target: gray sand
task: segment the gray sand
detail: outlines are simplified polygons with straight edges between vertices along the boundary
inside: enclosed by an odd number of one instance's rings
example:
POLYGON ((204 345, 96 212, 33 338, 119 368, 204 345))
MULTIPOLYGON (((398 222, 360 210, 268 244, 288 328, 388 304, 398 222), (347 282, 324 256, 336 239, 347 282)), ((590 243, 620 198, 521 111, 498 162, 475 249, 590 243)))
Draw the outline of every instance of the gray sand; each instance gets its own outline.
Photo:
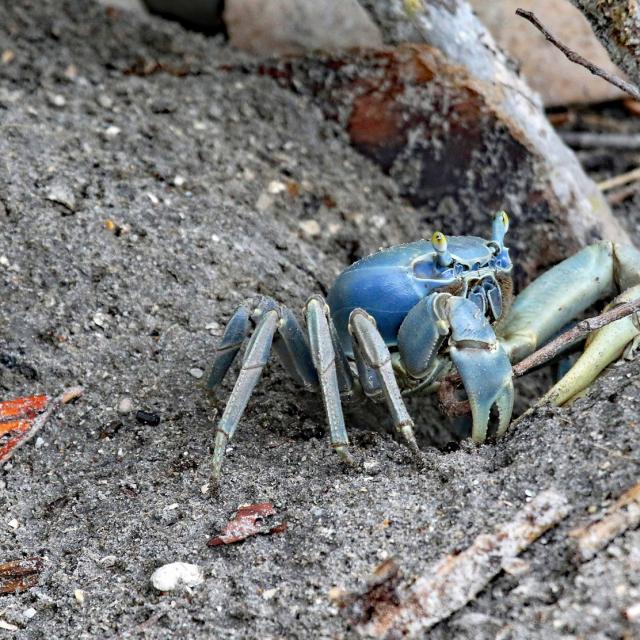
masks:
MULTIPOLYGON (((414 239, 430 230, 398 196, 394 184, 348 146, 343 133, 304 98, 280 88, 270 80, 227 70, 242 59, 223 45, 156 19, 111 12, 84 0, 45 1, 0 6, 0 51, 11 49, 16 58, 0 67, 0 239, 2 297, 0 314, 0 397, 7 398, 83 384, 86 396, 53 418, 35 441, 22 448, 0 474, 0 561, 36 555, 46 558, 39 585, 24 594, 0 597, 0 617, 20 628, 2 638, 341 638, 350 628, 327 596, 332 587, 358 588, 378 562, 395 555, 407 576, 424 571, 427 565, 512 517, 530 497, 551 486, 564 493, 573 507, 570 517, 523 555, 532 567, 524 577, 500 576, 472 603, 433 630, 432 638, 621 638, 640 634, 621 614, 625 607, 640 600, 640 532, 629 532, 579 569, 571 564, 566 534, 636 481, 640 459, 638 360, 613 366, 585 398, 562 410, 539 410, 496 445, 460 447, 449 453, 429 447, 427 434, 421 438, 432 465, 418 472, 406 450, 379 424, 379 411, 357 416, 351 432, 353 452, 366 470, 344 469, 329 446, 318 399, 302 397, 275 360, 260 383, 227 456, 221 496, 204 495, 216 411, 222 408, 234 376, 215 399, 208 398, 192 369, 206 370, 226 318, 248 294, 271 294, 298 310, 311 292, 323 293, 343 266, 379 247, 414 239), (272 501, 289 530, 227 547, 205 546, 243 502, 272 501), (148 581, 154 568, 171 561, 193 562, 202 568, 207 581, 190 592, 158 594, 148 581), (162 418, 158 426, 145 425, 116 411, 123 397, 162 418), (300 184, 298 195, 268 193, 272 181, 300 184), (124 73, 151 60, 162 65, 148 76, 124 73), (307 235, 310 219, 319 224, 318 236, 307 235), (86 594, 82 605, 73 594, 78 588, 86 594)), ((428 398, 411 405, 425 432, 442 434, 449 426, 428 398)))

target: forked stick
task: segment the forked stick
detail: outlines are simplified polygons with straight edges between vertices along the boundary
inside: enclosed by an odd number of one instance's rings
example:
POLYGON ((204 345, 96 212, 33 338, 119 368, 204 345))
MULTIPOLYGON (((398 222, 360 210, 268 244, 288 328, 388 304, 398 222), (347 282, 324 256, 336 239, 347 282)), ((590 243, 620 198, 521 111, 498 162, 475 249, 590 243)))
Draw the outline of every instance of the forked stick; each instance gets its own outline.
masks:
POLYGON ((546 29, 533 12, 528 11, 518 8, 515 14, 533 24, 542 34, 545 38, 555 46, 571 61, 586 68, 593 74, 602 78, 623 91, 627 93, 637 100, 640 100, 640 89, 633 84, 614 74, 608 72, 588 60, 562 43, 546 29))

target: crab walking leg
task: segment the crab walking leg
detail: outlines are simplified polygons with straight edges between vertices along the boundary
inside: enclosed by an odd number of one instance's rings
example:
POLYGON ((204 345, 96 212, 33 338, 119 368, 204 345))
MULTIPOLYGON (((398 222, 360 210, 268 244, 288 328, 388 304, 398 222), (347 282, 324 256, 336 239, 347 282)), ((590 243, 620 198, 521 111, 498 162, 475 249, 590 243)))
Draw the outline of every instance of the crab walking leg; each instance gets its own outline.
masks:
POLYGON ((221 473, 222 464, 227 443, 232 437, 243 413, 253 390, 258 381, 270 354, 273 337, 277 327, 279 316, 277 310, 270 310, 261 317, 247 347, 240 372, 217 428, 214 449, 211 482, 214 487, 218 485, 221 473))
POLYGON ((640 283, 640 253, 634 248, 607 241, 588 246, 543 274, 529 285, 515 300, 506 319, 498 328, 499 338, 511 361, 518 362, 544 344, 565 325, 576 318, 597 300, 613 295, 618 290, 623 290, 640 283))
POLYGON ((250 331, 251 319, 255 322, 270 311, 277 311, 280 317, 277 329, 277 336, 273 346, 285 368, 299 384, 308 390, 316 390, 318 385, 317 377, 305 333, 292 312, 269 297, 262 297, 251 315, 249 307, 246 303, 236 311, 228 323, 216 353, 206 388, 212 390, 221 383, 250 331))
POLYGON ((363 309, 355 309, 350 313, 349 324, 349 330, 356 344, 358 350, 368 365, 377 373, 377 377, 382 389, 396 429, 403 437, 408 446, 414 454, 421 455, 413 430, 414 424, 405 406, 393 369, 389 350, 378 330, 373 319, 363 309))
POLYGON ((207 385, 207 389, 212 389, 221 383, 234 360, 250 330, 250 312, 245 306, 241 306, 235 312, 229 321, 226 327, 222 338, 216 350, 214 360, 208 380, 207 385))
POLYGON ((313 296, 306 302, 306 319, 312 357, 318 374, 322 396, 329 425, 331 443, 338 454, 345 462, 352 464, 354 460, 347 449, 349 442, 342 407, 336 363, 336 357, 331 335, 331 331, 328 319, 328 308, 321 296, 313 296))
POLYGON ((317 390, 319 381, 305 333, 294 315, 288 308, 280 306, 280 319, 278 323, 278 332, 273 346, 285 367, 295 380, 307 390, 313 391, 317 390))
MULTIPOLYGON (((587 341, 584 352, 565 376, 547 392, 540 402, 553 404, 559 406, 569 401, 586 388, 594 381, 603 369, 622 355, 628 345, 636 346, 640 339, 640 321, 637 312, 605 326, 592 334, 587 341)), ((614 300, 613 305, 632 301, 640 298, 640 284, 624 292, 614 300)))

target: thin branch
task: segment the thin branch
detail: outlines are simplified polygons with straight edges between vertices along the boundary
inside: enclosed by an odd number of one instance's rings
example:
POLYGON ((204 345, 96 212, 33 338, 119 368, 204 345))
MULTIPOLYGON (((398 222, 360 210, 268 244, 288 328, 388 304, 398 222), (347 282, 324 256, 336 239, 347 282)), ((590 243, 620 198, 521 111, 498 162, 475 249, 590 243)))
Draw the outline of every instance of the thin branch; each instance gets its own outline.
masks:
POLYGON ((627 151, 633 151, 640 150, 640 135, 636 134, 620 133, 599 133, 587 131, 560 131, 559 134, 565 143, 574 148, 586 149, 599 148, 606 147, 604 148, 627 151))
POLYGON ((570 49, 549 32, 538 19, 533 12, 528 11, 518 8, 516 14, 533 24, 543 35, 546 39, 559 49, 570 61, 586 68, 593 74, 602 78, 638 100, 640 100, 640 89, 631 83, 618 76, 608 72, 589 61, 579 54, 570 49))
POLYGON ((640 166, 638 168, 597 183, 597 185, 602 192, 629 184, 640 180, 640 166))
POLYGON ((597 316, 583 320, 575 326, 529 356, 513 367, 513 377, 520 377, 530 370, 539 366, 551 360, 557 355, 580 340, 588 334, 609 324, 640 311, 640 299, 618 305, 612 309, 597 316))
MULTIPOLYGON (((633 301, 621 304, 597 316, 581 321, 571 329, 561 334, 556 338, 517 364, 512 369, 513 377, 520 377, 531 370, 548 362, 572 345, 578 342, 588 334, 609 324, 635 313, 640 312, 640 298, 633 301)), ((441 381, 438 393, 438 398, 441 409, 448 416, 460 416, 470 413, 470 406, 468 400, 458 400, 455 396, 455 389, 461 382, 461 376, 456 372, 446 377, 441 381)))

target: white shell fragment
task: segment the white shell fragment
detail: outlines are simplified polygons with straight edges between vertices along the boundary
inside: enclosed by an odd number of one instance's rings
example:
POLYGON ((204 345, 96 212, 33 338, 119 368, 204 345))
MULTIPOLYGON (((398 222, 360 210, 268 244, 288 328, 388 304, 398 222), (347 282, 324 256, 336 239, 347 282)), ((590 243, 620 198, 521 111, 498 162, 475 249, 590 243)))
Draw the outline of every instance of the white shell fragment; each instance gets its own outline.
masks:
POLYGON ((171 591, 183 587, 193 587, 199 585, 205 580, 202 571, 197 565, 181 562, 174 562, 162 566, 154 571, 151 577, 151 581, 154 588, 160 591, 171 591))

